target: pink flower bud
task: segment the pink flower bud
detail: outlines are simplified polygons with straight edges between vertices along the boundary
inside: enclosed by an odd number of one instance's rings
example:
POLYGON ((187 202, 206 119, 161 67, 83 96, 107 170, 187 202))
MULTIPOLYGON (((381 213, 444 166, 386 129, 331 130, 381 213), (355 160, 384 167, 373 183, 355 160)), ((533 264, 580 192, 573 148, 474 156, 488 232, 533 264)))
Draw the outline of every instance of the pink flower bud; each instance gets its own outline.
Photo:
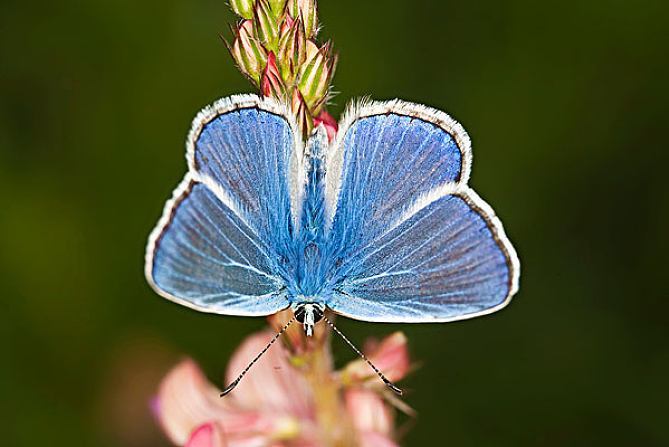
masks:
POLYGON ((314 119, 314 127, 317 127, 322 124, 325 128, 327 132, 328 138, 330 142, 335 138, 338 128, 338 123, 326 110, 322 110, 314 119))
POLYGON ((281 78, 276 62, 276 58, 273 52, 268 53, 267 63, 262 75, 260 83, 260 88, 263 95, 267 97, 271 97, 283 99, 285 95, 285 86, 281 78))

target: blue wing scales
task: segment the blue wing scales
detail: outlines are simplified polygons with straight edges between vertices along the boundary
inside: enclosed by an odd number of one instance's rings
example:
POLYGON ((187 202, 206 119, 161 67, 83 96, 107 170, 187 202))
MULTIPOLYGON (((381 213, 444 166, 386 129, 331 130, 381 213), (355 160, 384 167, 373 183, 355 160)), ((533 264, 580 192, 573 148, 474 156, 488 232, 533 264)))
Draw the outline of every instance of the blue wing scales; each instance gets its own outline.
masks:
POLYGON ((512 288, 513 272, 509 267, 511 252, 499 241, 495 232, 499 229, 489 216, 477 208, 469 193, 445 195, 426 206, 353 255, 341 270, 342 279, 328 305, 335 311, 354 318, 372 321, 447 321, 492 311, 504 305, 512 288))
POLYGON ((457 320, 491 312, 504 306, 517 289, 519 270, 517 257, 492 209, 467 186, 471 159, 469 140, 461 126, 444 113, 418 105, 395 101, 362 106, 340 130, 340 140, 332 150, 328 163, 326 201, 330 209, 329 254, 341 264, 329 280, 332 290, 326 304, 338 313, 357 319, 372 321, 420 322, 457 320))
POLYGON ((288 303, 282 292, 282 280, 268 272, 274 271, 273 261, 268 255, 269 249, 247 224, 229 208, 204 184, 187 179, 181 194, 177 196, 171 209, 169 222, 156 238, 150 278, 152 283, 163 294, 183 304, 210 312, 254 315, 271 313, 286 307, 288 303))
POLYGON ((166 207, 162 218, 149 240, 146 258, 146 276, 153 288, 164 297, 201 311, 237 315, 269 315, 287 307, 290 303, 285 292, 286 282, 284 267, 279 260, 291 255, 294 226, 291 211, 292 207, 298 206, 299 181, 296 177, 302 154, 300 140, 296 138, 295 126, 282 107, 274 102, 247 95, 222 100, 202 111, 195 119, 187 143, 188 172, 184 181, 166 207))

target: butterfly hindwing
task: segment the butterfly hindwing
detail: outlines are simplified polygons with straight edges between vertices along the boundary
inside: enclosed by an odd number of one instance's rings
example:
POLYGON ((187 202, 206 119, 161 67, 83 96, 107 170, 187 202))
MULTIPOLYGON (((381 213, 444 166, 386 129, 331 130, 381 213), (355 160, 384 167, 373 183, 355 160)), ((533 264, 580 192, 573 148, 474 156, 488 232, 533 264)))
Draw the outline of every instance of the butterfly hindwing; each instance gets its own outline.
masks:
POLYGON ((346 116, 355 115, 354 121, 344 118, 339 137, 328 155, 326 197, 329 208, 337 212, 330 217, 337 236, 342 238, 342 247, 352 247, 378 235, 388 223, 396 219, 407 205, 428 191, 446 183, 467 180, 469 173, 469 152, 460 149, 469 145, 469 140, 463 129, 454 120, 443 120, 441 126, 417 117, 430 111, 421 106, 393 101, 364 106, 346 116), (403 113, 390 112, 396 109, 403 113), (444 131, 444 127, 448 128, 451 132, 444 131))
POLYGON ((281 279, 272 275, 273 263, 267 253, 268 248, 249 227, 206 186, 193 180, 186 180, 180 194, 176 196, 170 212, 170 220, 155 240, 155 252, 151 261, 151 282, 160 293, 179 302, 208 312, 251 315, 272 313, 287 306, 287 302, 280 292, 281 279))
POLYGON ((355 318, 372 321, 449 321, 488 312, 504 305, 511 292, 514 272, 509 268, 510 257, 514 256, 498 238, 499 228, 493 219, 479 207, 478 199, 473 200, 468 192, 447 194, 422 208, 410 217, 398 224, 355 255, 344 268, 346 277, 339 284, 329 306, 339 313, 355 318))

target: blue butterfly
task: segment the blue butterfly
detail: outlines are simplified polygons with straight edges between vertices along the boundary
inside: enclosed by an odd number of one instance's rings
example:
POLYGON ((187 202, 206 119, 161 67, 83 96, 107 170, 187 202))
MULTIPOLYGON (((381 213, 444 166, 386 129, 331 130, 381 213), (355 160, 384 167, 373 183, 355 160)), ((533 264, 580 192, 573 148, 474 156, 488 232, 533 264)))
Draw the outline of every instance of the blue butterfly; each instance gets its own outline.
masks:
POLYGON ((160 296, 199 311, 228 315, 266 316, 291 307, 296 319, 310 336, 317 321, 325 318, 325 309, 360 321, 417 323, 454 321, 488 314, 504 307, 519 288, 519 259, 493 210, 468 185, 472 159, 469 138, 463 128, 444 112, 399 100, 353 104, 345 113, 335 140, 329 143, 324 127, 319 126, 305 143, 289 108, 274 100, 253 95, 238 95, 220 100, 198 113, 187 140, 188 171, 168 202, 147 244, 145 271, 149 283, 160 296))

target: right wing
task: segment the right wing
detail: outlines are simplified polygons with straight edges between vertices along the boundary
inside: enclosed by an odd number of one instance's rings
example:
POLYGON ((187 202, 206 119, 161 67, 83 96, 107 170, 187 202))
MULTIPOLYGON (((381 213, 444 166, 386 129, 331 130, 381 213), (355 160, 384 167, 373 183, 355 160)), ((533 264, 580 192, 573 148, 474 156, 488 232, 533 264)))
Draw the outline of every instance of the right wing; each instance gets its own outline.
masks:
POLYGON ((340 314, 360 320, 386 322, 430 322, 458 320, 488 313, 503 307, 518 288, 519 264, 515 252, 493 210, 467 186, 471 161, 469 138, 462 127, 445 113, 420 105, 396 101, 358 106, 344 120, 326 166, 326 206, 331 258, 334 265, 330 286, 333 294, 325 304, 340 314))

